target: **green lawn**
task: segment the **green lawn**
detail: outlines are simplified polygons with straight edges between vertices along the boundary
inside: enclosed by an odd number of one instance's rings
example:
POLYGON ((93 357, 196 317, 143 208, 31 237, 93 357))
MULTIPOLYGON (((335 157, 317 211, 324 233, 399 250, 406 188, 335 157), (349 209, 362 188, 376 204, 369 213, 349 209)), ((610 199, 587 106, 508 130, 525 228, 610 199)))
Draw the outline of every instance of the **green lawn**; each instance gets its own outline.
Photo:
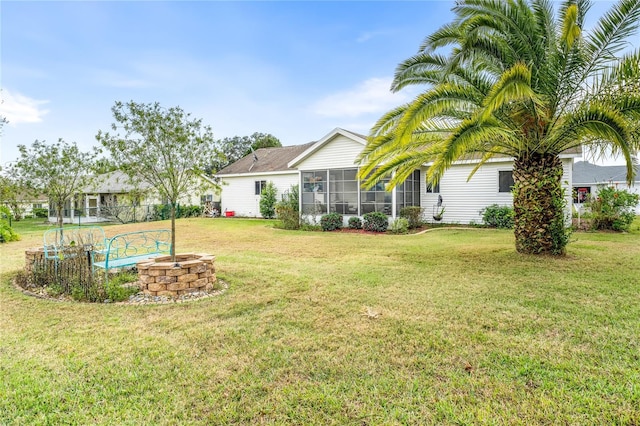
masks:
MULTIPOLYGON (((640 222, 628 234, 575 234, 566 258, 530 257, 515 253, 512 234, 508 231, 441 229, 419 235, 404 236, 301 232, 273 229, 268 221, 233 219, 179 219, 177 250, 215 253, 218 275, 231 286, 224 295, 191 303, 140 307, 48 301, 24 296, 10 285, 11 276, 23 266, 24 248, 41 245, 42 229, 25 227, 21 241, 0 246, 0 424, 22 425, 43 424, 354 424, 640 424, 640 222)), ((168 226, 168 221, 106 227, 108 236, 126 230, 168 226)))

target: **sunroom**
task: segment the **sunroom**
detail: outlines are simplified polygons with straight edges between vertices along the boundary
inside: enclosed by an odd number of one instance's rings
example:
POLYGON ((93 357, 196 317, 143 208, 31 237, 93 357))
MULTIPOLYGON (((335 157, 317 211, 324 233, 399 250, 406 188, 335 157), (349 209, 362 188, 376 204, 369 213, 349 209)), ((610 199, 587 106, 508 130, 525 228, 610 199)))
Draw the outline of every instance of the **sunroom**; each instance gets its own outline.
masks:
POLYGON ((342 169, 325 169, 301 171, 301 210, 303 214, 316 216, 335 212, 347 216, 360 216, 372 212, 381 212, 390 217, 397 217, 403 207, 414 206, 420 206, 420 194, 421 174, 420 170, 416 170, 400 185, 387 192, 385 188, 390 179, 383 179, 370 189, 361 188, 361 181, 357 179, 358 168, 344 168, 342 169))

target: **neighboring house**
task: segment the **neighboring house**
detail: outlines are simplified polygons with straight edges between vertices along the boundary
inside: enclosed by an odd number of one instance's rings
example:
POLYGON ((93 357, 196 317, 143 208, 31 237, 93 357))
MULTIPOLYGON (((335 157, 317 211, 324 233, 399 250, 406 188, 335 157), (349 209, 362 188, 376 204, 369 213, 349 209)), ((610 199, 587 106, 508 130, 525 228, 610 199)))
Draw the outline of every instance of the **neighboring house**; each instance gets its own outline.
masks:
MULTIPOLYGON (((122 171, 114 171, 95 177, 89 185, 71 201, 66 202, 63 212, 63 222, 68 223, 88 223, 114 220, 129 221, 133 220, 140 221, 146 220, 153 211, 153 205, 166 204, 166 200, 160 199, 157 191, 149 185, 144 183, 135 186, 131 184, 127 176, 122 171)), ((214 181, 204 176, 202 189, 186 193, 179 200, 180 205, 200 205, 207 201, 219 201, 219 193, 215 191, 214 181)), ((53 222, 57 220, 55 208, 52 203, 49 213, 49 221, 53 222)))
MULTIPOLYGON (((627 190, 628 192, 640 194, 640 165, 636 167, 635 180, 631 186, 627 184, 626 179, 627 170, 626 166, 600 166, 584 161, 574 163, 573 174, 574 203, 580 204, 586 201, 591 194, 596 195, 600 187, 606 186, 613 187, 620 190, 627 190)), ((640 205, 636 207, 636 213, 640 215, 640 205)))
MULTIPOLYGON (((223 182, 221 203, 223 211, 233 211, 236 216, 259 217, 259 203, 261 188, 271 180, 278 190, 278 194, 282 194, 295 184, 299 184, 301 209, 304 215, 317 217, 328 212, 338 212, 346 216, 360 216, 372 211, 380 211, 393 218, 398 216, 401 208, 407 206, 421 206, 425 212, 425 219, 430 220, 442 209, 437 205, 440 199, 445 210, 442 221, 450 223, 482 223, 482 209, 492 204, 513 205, 511 192, 513 160, 497 158, 486 163, 468 180, 469 174, 477 164, 477 160, 458 161, 445 173, 435 189, 425 183, 428 166, 420 168, 401 185, 389 192, 385 191, 385 181, 368 190, 363 189, 357 179, 358 166, 357 158, 367 142, 366 136, 342 129, 336 128, 319 140, 305 145, 260 149, 225 168, 215 175, 223 182)), ((581 151, 561 155, 564 170, 563 185, 567 190, 568 216, 571 208, 572 169, 573 159, 580 156, 581 151)))
MULTIPOLYGON (((43 195, 31 195, 26 193, 18 196, 16 200, 18 210, 20 214, 20 217, 35 217, 35 209, 49 209, 49 202, 47 196, 43 195)), ((15 213, 13 206, 13 202, 4 201, 2 204, 8 207, 15 213)))

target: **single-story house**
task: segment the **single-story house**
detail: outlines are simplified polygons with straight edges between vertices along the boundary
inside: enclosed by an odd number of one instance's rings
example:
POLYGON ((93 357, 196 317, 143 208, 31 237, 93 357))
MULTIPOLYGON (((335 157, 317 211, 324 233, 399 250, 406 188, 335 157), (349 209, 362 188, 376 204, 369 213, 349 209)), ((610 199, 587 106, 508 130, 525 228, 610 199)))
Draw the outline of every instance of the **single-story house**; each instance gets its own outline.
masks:
MULTIPOLYGON (((147 220, 153 212, 153 206, 168 203, 160 198, 157 191, 148 184, 144 183, 133 185, 124 173, 116 170, 95 177, 73 200, 66 203, 63 212, 63 222, 68 223, 88 223, 117 220, 125 222, 147 220)), ((203 177, 201 188, 186 193, 180 198, 179 203, 184 206, 197 205, 203 205, 207 202, 219 202, 220 194, 211 178, 203 177)), ((50 203, 49 221, 54 223, 57 219, 57 213, 54 205, 50 203)))
MULTIPOLYGON (((627 191, 633 193, 640 194, 640 165, 636 166, 635 181, 630 185, 627 184, 626 179, 627 170, 626 166, 601 166, 590 163, 586 161, 579 161, 574 164, 573 177, 573 181, 574 203, 581 204, 587 200, 590 194, 597 194, 599 188, 605 186, 627 191)), ((640 215, 640 205, 636 207, 636 213, 640 215)))
POLYGON ((9 208, 15 213, 14 207, 17 207, 20 217, 36 217, 36 209, 49 209, 49 203, 46 195, 33 195, 25 192, 17 196, 15 200, 16 204, 8 201, 3 201, 2 204, 9 208))
MULTIPOLYGON (((456 162, 444 175, 437 186, 432 187, 426 183, 427 165, 418 169, 401 185, 388 192, 383 181, 369 190, 363 189, 357 178, 358 166, 356 159, 368 141, 366 136, 340 128, 336 128, 317 141, 302 145, 260 149, 223 169, 215 175, 222 181, 221 207, 223 211, 233 212, 235 216, 260 217, 259 204, 261 190, 268 181, 274 182, 279 194, 283 194, 295 184, 299 185, 301 210, 304 215, 317 217, 328 212, 337 212, 343 214, 346 221, 349 216, 360 216, 373 211, 380 211, 392 218, 398 217, 401 208, 407 206, 419 206, 424 209, 425 219, 429 220, 444 208, 443 221, 449 223, 482 223, 482 209, 492 204, 513 205, 511 195, 513 160, 508 158, 494 158, 485 164, 467 181, 470 173, 477 164, 477 160, 465 160, 456 162)), ((571 198, 573 159, 580 156, 581 152, 577 151, 561 155, 564 171, 562 181, 567 190, 568 216, 571 210, 571 198)))

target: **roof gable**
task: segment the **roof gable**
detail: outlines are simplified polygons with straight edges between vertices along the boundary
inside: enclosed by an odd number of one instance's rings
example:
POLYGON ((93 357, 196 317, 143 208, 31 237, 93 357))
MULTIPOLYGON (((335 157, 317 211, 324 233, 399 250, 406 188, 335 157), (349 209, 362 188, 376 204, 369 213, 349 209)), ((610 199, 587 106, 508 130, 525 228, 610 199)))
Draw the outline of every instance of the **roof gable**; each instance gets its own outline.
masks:
POLYGON ((339 128, 335 128, 321 139, 314 143, 307 149, 288 163, 288 167, 294 168, 301 162, 309 157, 320 149, 338 136, 343 136, 359 143, 365 146, 367 142, 367 140, 365 136, 339 128))

